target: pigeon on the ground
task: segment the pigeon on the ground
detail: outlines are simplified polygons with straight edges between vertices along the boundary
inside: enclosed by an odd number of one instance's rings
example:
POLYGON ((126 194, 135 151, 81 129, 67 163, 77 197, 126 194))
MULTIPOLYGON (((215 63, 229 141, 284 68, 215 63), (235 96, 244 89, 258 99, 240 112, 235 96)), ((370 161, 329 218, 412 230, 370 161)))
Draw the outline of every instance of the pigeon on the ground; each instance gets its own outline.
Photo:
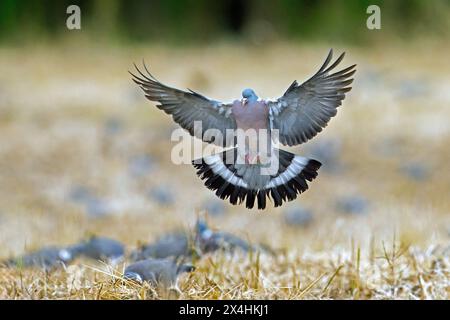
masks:
POLYGON ((37 267, 49 270, 59 266, 61 266, 69 262, 74 258, 70 251, 64 248, 53 246, 49 246, 26 254, 20 257, 10 259, 4 262, 5 265, 11 267, 15 266, 16 267, 37 267))
POLYGON ((186 232, 175 232, 164 235, 160 238, 154 243, 149 244, 143 246, 132 252, 130 256, 131 260, 136 261, 143 260, 149 258, 187 257, 191 257, 194 253, 194 249, 191 243, 189 236, 186 232))
POLYGON ((103 261, 108 262, 112 262, 117 261, 124 256, 125 249, 123 244, 116 240, 104 237, 91 236, 89 240, 78 243, 67 248, 67 249, 71 254, 73 258, 80 256, 86 257, 91 259, 103 261))
POLYGON ((237 249, 243 252, 247 252, 251 250, 258 251, 263 251, 272 252, 271 249, 263 245, 253 245, 247 242, 247 241, 227 232, 219 231, 215 231, 211 230, 205 220, 199 219, 196 224, 196 245, 202 253, 215 252, 213 251, 221 250, 231 252, 237 249))
POLYGON ((156 259, 150 258, 148 259, 139 261, 132 264, 127 267, 124 272, 124 278, 126 279, 135 281, 139 283, 148 282, 155 287, 161 285, 168 288, 173 287, 177 288, 178 275, 187 272, 191 272, 195 270, 195 267, 189 264, 177 263, 173 260, 169 259, 156 259))
POLYGON ((298 195, 308 189, 307 181, 311 182, 317 176, 317 172, 321 165, 319 161, 293 154, 274 147, 277 141, 284 145, 292 146, 307 142, 319 133, 335 115, 347 92, 351 90, 352 77, 356 70, 354 65, 333 73, 333 69, 343 60, 344 52, 330 65, 332 58, 331 49, 322 67, 308 80, 301 85, 294 81, 280 98, 274 101, 260 100, 252 89, 245 89, 242 93, 243 99, 228 103, 211 100, 192 90, 184 91, 167 86, 157 80, 148 70, 144 63, 145 74, 135 66, 139 75, 131 74, 135 83, 139 85, 149 100, 158 102, 157 107, 172 116, 173 120, 192 135, 206 142, 232 148, 223 152, 203 157, 192 162, 200 178, 205 181, 205 185, 222 199, 228 199, 233 205, 244 202, 249 209, 253 208, 256 200, 258 209, 266 208, 266 198, 272 199, 276 208, 285 202, 295 200, 298 195))

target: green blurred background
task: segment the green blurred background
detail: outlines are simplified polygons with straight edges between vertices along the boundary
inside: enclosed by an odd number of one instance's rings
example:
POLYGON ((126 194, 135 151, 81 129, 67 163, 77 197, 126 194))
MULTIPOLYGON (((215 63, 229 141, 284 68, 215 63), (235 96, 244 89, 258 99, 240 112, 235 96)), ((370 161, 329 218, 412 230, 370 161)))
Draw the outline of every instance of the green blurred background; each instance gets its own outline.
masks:
POLYGON ((60 1, 48 0, 1 0, 0 5, 0 42, 16 43, 38 38, 53 40, 69 35, 64 25, 67 18, 66 9, 70 4, 77 4, 81 7, 83 36, 106 42, 154 42, 171 43, 177 45, 225 40, 238 41, 243 40, 258 44, 277 39, 349 42, 359 44, 380 40, 381 32, 370 32, 365 26, 368 15, 365 11, 369 5, 374 4, 381 6, 382 27, 386 32, 382 32, 383 41, 390 37, 407 41, 416 36, 435 37, 448 37, 450 28, 450 1, 446 0, 423 1, 419 0, 400 0, 392 1, 370 0, 352 0, 348 1, 328 0, 292 0, 266 1, 220 0, 216 1, 202 0, 130 0, 64 0, 60 1))

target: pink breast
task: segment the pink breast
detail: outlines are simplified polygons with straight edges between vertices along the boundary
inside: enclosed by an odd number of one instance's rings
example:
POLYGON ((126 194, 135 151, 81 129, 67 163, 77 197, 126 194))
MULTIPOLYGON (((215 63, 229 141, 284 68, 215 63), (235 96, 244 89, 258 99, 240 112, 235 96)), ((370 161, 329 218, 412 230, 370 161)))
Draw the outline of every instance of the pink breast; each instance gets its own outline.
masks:
POLYGON ((238 128, 245 130, 252 128, 255 129, 263 129, 267 128, 268 116, 268 109, 263 101, 258 101, 253 103, 249 103, 244 106, 240 100, 234 101, 232 111, 237 123, 238 128))

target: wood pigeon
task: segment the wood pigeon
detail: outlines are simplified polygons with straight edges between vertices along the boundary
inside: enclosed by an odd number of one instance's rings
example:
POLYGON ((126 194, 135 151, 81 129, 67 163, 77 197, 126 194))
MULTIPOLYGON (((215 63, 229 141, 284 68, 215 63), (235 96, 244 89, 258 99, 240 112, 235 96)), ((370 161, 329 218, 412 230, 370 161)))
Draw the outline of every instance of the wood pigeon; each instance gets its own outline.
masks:
POLYGON ((123 244, 116 240, 104 237, 92 236, 86 241, 82 241, 79 243, 71 246, 67 248, 73 258, 81 256, 96 260, 108 262, 114 262, 120 260, 124 255, 125 249, 123 244))
POLYGON ((215 232, 208 227, 206 221, 199 219, 196 224, 196 240, 197 244, 203 253, 212 252, 218 250, 232 251, 235 249, 239 249, 246 252, 252 249, 251 245, 246 241, 236 236, 229 233, 223 232, 215 232))
POLYGON ((133 252, 132 252, 130 256, 131 260, 136 261, 143 260, 149 258, 164 258, 173 257, 177 258, 184 257, 190 257, 194 255, 195 249, 189 236, 187 232, 177 231, 165 235, 156 240, 154 243, 147 244, 142 246, 133 252))
POLYGON ((212 100, 192 90, 184 91, 167 86, 156 79, 148 70, 144 63, 145 74, 134 65, 139 75, 131 74, 134 82, 139 85, 149 100, 158 102, 157 107, 172 116, 173 120, 192 135, 206 142, 230 148, 220 153, 211 155, 192 161, 199 177, 205 181, 205 186, 214 191, 216 195, 222 199, 227 199, 234 205, 245 202, 247 208, 252 209, 257 201, 258 210, 266 208, 266 198, 273 200, 275 207, 281 206, 283 202, 295 200, 298 195, 308 189, 307 181, 311 182, 317 176, 317 172, 321 165, 319 161, 300 156, 275 148, 273 141, 289 146, 299 145, 308 141, 318 134, 336 114, 347 92, 351 90, 352 77, 356 70, 354 65, 333 73, 334 68, 343 60, 344 52, 330 65, 333 53, 330 49, 328 56, 320 69, 309 79, 300 85, 295 80, 280 98, 274 101, 259 99, 252 89, 245 89, 242 93, 242 99, 227 103, 212 100), (248 133, 256 131, 257 135, 252 135, 248 133), (273 164, 277 164, 274 171, 273 164))
POLYGON ((272 249, 265 245, 254 245, 239 237, 230 233, 222 231, 215 231, 211 230, 206 221, 202 219, 198 219, 195 226, 195 235, 196 245, 201 252, 202 253, 206 253, 218 251, 234 252, 235 250, 239 250, 243 252, 250 252, 248 251, 258 252, 256 251, 272 254, 274 253, 272 249))
POLYGON ((29 253, 17 258, 13 258, 8 260, 4 262, 5 265, 11 267, 15 266, 16 267, 37 267, 49 270, 59 266, 65 265, 73 259, 73 256, 70 251, 64 248, 53 246, 49 246, 29 253))
POLYGON ((191 272, 195 270, 195 267, 189 264, 178 263, 171 259, 158 259, 150 258, 148 259, 139 261, 132 264, 127 267, 124 272, 124 278, 126 279, 135 281, 139 283, 148 282, 155 287, 161 285, 168 288, 173 287, 177 288, 178 275, 187 272, 191 272))

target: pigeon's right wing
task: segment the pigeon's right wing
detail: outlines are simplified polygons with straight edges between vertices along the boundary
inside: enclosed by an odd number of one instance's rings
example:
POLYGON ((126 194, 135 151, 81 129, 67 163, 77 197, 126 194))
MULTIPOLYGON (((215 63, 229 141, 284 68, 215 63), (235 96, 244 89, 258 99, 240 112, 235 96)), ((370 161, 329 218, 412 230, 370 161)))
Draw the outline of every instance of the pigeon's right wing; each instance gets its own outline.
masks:
POLYGON ((342 61, 345 53, 341 54, 330 66, 329 64, 332 58, 332 51, 331 49, 322 67, 308 80, 300 85, 295 80, 291 85, 284 94, 284 95, 275 101, 268 102, 270 125, 271 129, 275 129, 279 130, 279 139, 282 144, 290 146, 301 144, 311 139, 326 127, 330 119, 336 115, 337 109, 341 104, 346 94, 352 88, 348 86, 353 82, 352 76, 355 72, 355 65, 350 66, 342 70, 332 73, 333 69, 342 61))
POLYGON ((164 85, 152 76, 144 64, 146 75, 134 65, 140 76, 130 73, 133 77, 133 81, 140 86, 148 100, 159 102, 157 107, 172 116, 173 120, 192 135, 206 142, 215 144, 221 146, 230 146, 234 144, 234 139, 227 139, 227 135, 232 136, 236 127, 236 122, 232 114, 232 105, 222 103, 218 101, 211 100, 200 94, 189 89, 189 92, 177 89, 164 85), (201 126, 195 125, 194 122, 201 124, 201 126))

